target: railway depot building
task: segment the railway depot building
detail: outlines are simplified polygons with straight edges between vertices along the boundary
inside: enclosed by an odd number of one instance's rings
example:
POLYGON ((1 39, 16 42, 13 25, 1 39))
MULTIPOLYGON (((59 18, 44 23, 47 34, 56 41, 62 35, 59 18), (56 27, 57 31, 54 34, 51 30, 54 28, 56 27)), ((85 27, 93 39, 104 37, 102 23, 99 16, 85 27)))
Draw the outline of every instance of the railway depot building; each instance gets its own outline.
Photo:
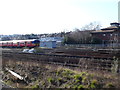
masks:
POLYGON ((46 38, 41 38, 40 41, 40 47, 47 48, 55 48, 61 46, 61 44, 63 40, 63 38, 61 37, 44 37, 46 38))
POLYGON ((116 44, 120 43, 120 23, 110 23, 111 26, 106 28, 104 28, 100 30, 92 31, 91 33, 93 38, 97 38, 101 40, 102 40, 102 44, 108 44, 113 43, 111 44, 116 43, 118 43, 116 44))
POLYGON ((56 48, 56 41, 41 41, 40 43, 40 47, 45 48, 56 48))

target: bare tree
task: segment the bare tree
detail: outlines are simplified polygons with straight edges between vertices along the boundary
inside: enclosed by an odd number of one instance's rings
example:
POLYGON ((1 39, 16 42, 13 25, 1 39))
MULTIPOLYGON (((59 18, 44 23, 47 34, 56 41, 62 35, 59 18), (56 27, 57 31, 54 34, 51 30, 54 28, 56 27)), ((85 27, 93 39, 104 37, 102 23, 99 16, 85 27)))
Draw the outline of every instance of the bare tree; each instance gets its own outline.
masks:
POLYGON ((81 28, 82 31, 87 30, 100 30, 101 26, 102 25, 98 22, 92 22, 86 25, 81 28))
POLYGON ((76 28, 75 28, 73 32, 72 32, 67 36, 65 37, 67 38, 66 41, 67 43, 67 39, 69 43, 74 44, 72 43, 79 44, 88 44, 92 43, 92 38, 90 32, 93 30, 99 30, 101 26, 98 22, 93 22, 91 23, 87 25, 86 25, 80 29, 76 28))

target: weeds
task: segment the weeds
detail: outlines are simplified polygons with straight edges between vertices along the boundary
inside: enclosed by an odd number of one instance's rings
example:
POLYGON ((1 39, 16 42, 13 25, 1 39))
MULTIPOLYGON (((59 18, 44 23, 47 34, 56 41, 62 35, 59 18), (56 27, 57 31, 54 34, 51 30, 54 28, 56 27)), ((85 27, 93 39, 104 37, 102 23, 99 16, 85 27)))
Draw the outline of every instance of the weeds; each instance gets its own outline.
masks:
POLYGON ((89 86, 91 87, 89 88, 97 88, 97 84, 98 84, 97 80, 92 80, 89 86))
POLYGON ((109 88, 114 88, 115 87, 112 83, 108 83, 107 86, 109 88))
POLYGON ((116 74, 118 70, 118 58, 113 57, 114 60, 111 68, 112 73, 115 73, 116 74))
MULTIPOLYGON (((115 83, 110 83, 106 84, 110 79, 113 80, 115 80, 115 78, 111 76, 114 74, 110 75, 109 73, 109 79, 108 76, 105 76, 94 73, 83 72, 75 71, 74 69, 74 71, 70 69, 62 68, 58 68, 54 67, 54 68, 49 65, 48 69, 47 70, 45 66, 40 66, 42 67, 38 69, 38 67, 33 66, 29 67, 31 66, 27 67, 30 69, 26 69, 27 71, 28 72, 32 72, 30 73, 28 73, 28 74, 29 78, 31 81, 28 86, 34 89, 39 88, 65 88, 82 89, 95 89, 100 88, 100 89, 105 87, 108 88, 112 88, 116 87, 117 84, 115 83), (36 70, 39 74, 37 76, 33 76, 32 73, 33 71, 34 73, 36 70), (40 73, 42 72, 44 71, 44 73, 40 73)), ((26 70, 21 67, 20 68, 24 70, 26 70)), ((11 82, 7 82, 11 84, 11 82)), ((11 76, 9 79, 12 78, 11 76)), ((4 73, 7 74, 7 72, 4 73)), ((5 80, 7 80, 6 77, 5 80)))
POLYGON ((51 85, 54 81, 55 80, 51 77, 50 78, 49 76, 48 81, 51 85))
POLYGON ((84 86, 83 85, 79 85, 77 88, 81 90, 85 89, 84 88, 84 86))
POLYGON ((38 89, 39 87, 39 85, 35 85, 30 88, 34 89, 38 89))
POLYGON ((40 47, 36 47, 35 50, 36 53, 44 53, 44 52, 40 47))

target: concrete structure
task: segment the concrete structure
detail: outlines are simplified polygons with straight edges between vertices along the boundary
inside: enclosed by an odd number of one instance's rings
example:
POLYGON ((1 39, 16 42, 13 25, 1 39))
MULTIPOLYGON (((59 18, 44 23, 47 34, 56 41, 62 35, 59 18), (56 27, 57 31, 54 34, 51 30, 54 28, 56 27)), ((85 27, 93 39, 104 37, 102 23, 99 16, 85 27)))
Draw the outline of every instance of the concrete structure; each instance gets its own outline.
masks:
POLYGON ((56 48, 56 41, 40 41, 40 47, 47 48, 56 48))

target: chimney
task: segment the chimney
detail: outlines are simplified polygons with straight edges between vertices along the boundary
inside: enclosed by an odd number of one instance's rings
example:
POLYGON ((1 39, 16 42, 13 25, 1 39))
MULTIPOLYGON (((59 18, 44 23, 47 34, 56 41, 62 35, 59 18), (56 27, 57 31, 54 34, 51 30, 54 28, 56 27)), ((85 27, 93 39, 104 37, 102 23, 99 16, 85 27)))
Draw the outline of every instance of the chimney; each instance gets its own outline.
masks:
POLYGON ((118 23, 120 23, 120 0, 118 3, 118 23))

